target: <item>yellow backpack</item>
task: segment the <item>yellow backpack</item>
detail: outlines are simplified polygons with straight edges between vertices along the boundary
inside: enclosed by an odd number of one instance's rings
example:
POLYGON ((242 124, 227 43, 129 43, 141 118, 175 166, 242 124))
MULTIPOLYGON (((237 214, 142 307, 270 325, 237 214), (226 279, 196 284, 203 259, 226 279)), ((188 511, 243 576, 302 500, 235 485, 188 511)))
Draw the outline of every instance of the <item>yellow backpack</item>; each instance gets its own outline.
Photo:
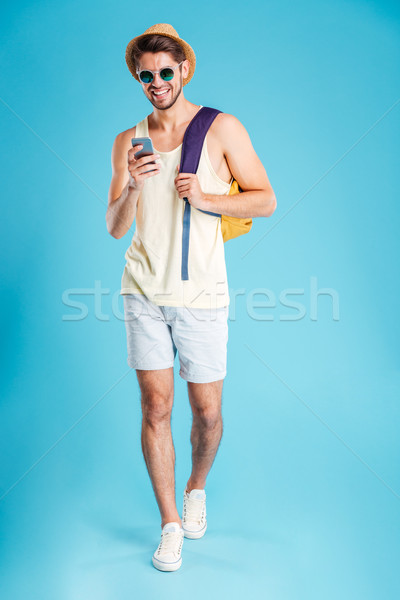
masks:
MULTIPOLYGON (((224 242, 249 232, 252 226, 252 218, 240 218, 231 216, 221 215, 221 229, 223 237, 224 242)), ((241 189, 237 181, 233 180, 229 193, 229 195, 234 194, 240 193, 241 189)))

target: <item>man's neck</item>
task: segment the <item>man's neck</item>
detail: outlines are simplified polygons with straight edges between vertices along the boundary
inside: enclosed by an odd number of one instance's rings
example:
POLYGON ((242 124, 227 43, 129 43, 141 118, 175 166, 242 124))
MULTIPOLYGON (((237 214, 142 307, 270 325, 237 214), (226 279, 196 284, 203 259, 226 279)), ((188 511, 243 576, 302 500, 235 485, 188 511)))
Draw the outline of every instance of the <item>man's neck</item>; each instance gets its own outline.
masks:
POLYGON ((194 104, 183 98, 178 98, 174 105, 168 109, 164 110, 159 110, 155 108, 148 118, 151 128, 158 130, 163 133, 168 133, 177 129, 192 119, 199 109, 199 106, 194 104))

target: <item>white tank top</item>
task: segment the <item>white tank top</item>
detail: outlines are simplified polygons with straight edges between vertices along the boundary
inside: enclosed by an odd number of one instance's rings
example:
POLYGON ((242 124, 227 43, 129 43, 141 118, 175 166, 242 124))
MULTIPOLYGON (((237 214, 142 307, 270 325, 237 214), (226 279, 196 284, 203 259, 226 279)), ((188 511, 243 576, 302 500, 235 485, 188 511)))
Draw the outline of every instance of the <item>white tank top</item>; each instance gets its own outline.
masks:
MULTIPOLYGON (((182 145, 169 152, 161 152, 154 148, 156 154, 160 154, 161 170, 158 174, 145 180, 143 188, 138 200, 135 220, 136 228, 130 245, 125 254, 126 262, 122 277, 120 294, 144 293, 154 304, 170 306, 184 306, 195 308, 215 308, 227 306, 230 302, 220 217, 206 214, 191 206, 188 270, 189 280, 181 280, 182 242, 183 216, 185 201, 180 198, 174 184, 181 158, 182 145)), ((202 148, 197 175, 203 193, 224 195, 229 193, 231 183, 224 182, 213 169, 207 150, 207 135, 202 148)), ((136 125, 136 137, 149 136, 147 117, 136 125)))

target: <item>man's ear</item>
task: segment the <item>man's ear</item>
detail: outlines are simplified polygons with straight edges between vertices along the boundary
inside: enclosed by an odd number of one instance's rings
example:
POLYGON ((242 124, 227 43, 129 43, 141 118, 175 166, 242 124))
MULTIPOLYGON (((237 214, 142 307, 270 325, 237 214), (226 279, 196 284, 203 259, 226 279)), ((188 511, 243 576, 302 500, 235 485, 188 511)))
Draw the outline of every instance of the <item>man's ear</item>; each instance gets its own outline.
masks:
POLYGON ((183 64, 184 70, 183 74, 183 78, 186 78, 188 76, 190 68, 190 63, 188 59, 185 59, 185 60, 183 64))

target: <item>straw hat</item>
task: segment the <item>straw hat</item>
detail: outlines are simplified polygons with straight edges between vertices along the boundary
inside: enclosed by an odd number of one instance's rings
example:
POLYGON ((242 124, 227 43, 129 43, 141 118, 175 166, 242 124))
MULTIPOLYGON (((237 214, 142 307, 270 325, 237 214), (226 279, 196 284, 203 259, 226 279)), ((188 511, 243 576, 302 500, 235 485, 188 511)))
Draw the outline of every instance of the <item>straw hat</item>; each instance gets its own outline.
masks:
POLYGON ((180 44, 185 54, 186 59, 188 59, 190 64, 188 76, 183 79, 183 85, 186 85, 192 77, 194 73, 196 62, 195 53, 189 44, 180 38, 176 30, 170 25, 170 24, 162 23, 153 25, 142 34, 132 39, 128 44, 126 50, 125 57, 128 67, 135 79, 139 80, 138 74, 136 72, 136 66, 132 55, 132 51, 138 40, 148 35, 155 34, 162 35, 173 39, 180 44))

